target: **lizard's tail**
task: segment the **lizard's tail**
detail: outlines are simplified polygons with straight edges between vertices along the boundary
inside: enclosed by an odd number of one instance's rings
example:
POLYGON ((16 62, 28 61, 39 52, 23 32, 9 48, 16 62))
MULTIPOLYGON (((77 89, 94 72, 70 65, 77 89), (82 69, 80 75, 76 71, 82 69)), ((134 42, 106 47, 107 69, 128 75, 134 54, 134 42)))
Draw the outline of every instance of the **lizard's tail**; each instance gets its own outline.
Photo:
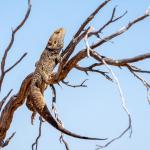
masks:
POLYGON ((73 133, 70 131, 66 129, 58 122, 54 119, 47 107, 46 103, 45 103, 43 95, 41 93, 39 88, 34 88, 34 91, 33 89, 30 95, 33 101, 33 104, 37 112, 49 123, 55 128, 57 129, 63 133, 73 137, 82 139, 95 140, 107 140, 107 138, 95 138, 83 136, 81 136, 77 134, 73 133))

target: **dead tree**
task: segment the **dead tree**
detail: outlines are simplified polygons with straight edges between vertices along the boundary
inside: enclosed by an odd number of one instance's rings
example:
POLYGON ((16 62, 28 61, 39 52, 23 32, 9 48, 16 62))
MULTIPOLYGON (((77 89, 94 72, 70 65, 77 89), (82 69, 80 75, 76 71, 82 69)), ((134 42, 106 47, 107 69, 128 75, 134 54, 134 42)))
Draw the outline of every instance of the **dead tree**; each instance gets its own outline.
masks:
MULTIPOLYGON (((97 29, 93 29, 95 28, 88 25, 94 18, 100 10, 104 8, 111 0, 106 0, 98 6, 84 21, 76 32, 71 40, 64 50, 61 54, 62 58, 61 63, 58 64, 58 70, 51 80, 51 86, 54 94, 53 105, 54 114, 57 121, 61 122, 55 108, 56 98, 56 91, 53 85, 61 83, 65 84, 70 87, 85 87, 85 80, 79 85, 72 85, 68 82, 64 81, 65 79, 72 69, 75 69, 81 72, 85 72, 86 74, 95 72, 103 76, 107 79, 115 83, 120 95, 121 103, 122 101, 122 106, 128 117, 129 121, 128 127, 119 135, 106 143, 106 144, 102 146, 97 144, 97 149, 103 148, 107 146, 116 140, 120 138, 128 131, 130 131, 130 136, 132 133, 132 121, 131 116, 126 106, 125 100, 123 94, 119 81, 117 77, 111 68, 111 66, 120 68, 124 69, 125 68, 132 74, 133 74, 136 79, 140 80, 147 91, 147 99, 150 104, 149 92, 150 84, 144 79, 139 74, 149 74, 150 70, 144 70, 133 64, 136 62, 142 62, 142 61, 150 58, 150 53, 146 53, 129 58, 119 59, 108 58, 95 50, 99 48, 104 44, 109 42, 113 39, 117 37, 126 32, 135 25, 150 16, 150 7, 140 16, 135 18, 115 32, 112 33, 102 38, 101 37, 101 33, 108 27, 112 24, 118 21, 125 16, 127 12, 124 13, 116 17, 116 6, 112 11, 110 18, 105 24, 97 29), (86 67, 82 66, 78 63, 88 57, 92 57, 96 62, 86 67), (75 51, 77 46, 84 39, 86 48, 81 50, 75 54, 73 52, 75 51), (96 37, 97 39, 91 46, 88 41, 91 37, 96 37), (102 66, 106 67, 107 72, 99 70, 102 66)), ((0 120, 0 145, 2 148, 8 145, 10 141, 15 134, 15 132, 7 140, 6 137, 7 133, 10 127, 13 120, 14 112, 20 107, 24 104, 30 84, 31 79, 32 77, 32 73, 25 78, 20 86, 20 88, 16 94, 11 96, 8 100, 12 90, 11 89, 1 101, 0 104, 1 113, 0 120), (9 101, 6 103, 5 101, 9 101)), ((3 84, 4 79, 13 68, 17 66, 28 53, 24 53, 11 67, 6 68, 6 61, 8 53, 9 53, 14 42, 16 33, 21 29, 26 22, 30 14, 31 10, 31 2, 32 1, 28 0, 28 8, 24 18, 16 28, 12 30, 12 34, 11 39, 7 47, 4 52, 1 62, 0 90, 1 91, 3 84)), ((33 150, 35 144, 37 150, 38 139, 40 138, 41 132, 42 119, 40 119, 39 135, 36 140, 36 142, 31 146, 33 150)), ((60 140, 65 144, 65 148, 69 150, 69 146, 67 142, 63 139, 63 135, 61 135, 60 140)))

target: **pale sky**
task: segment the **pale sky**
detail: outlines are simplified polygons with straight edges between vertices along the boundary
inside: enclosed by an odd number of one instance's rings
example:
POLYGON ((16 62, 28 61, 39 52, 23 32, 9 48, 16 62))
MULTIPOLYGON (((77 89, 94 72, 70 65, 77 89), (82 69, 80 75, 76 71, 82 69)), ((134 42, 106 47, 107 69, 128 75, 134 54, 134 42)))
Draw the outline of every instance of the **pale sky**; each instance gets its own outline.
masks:
MULTIPOLYGON (((70 81, 70 83, 77 84, 81 83, 85 79, 90 79, 85 83, 89 86, 86 88, 69 88, 62 84, 62 88, 56 85, 57 93, 57 107, 65 127, 66 128, 71 131, 82 135, 102 138, 107 136, 110 140, 120 134, 128 125, 128 119, 122 107, 118 91, 115 85, 100 75, 95 73, 87 75, 76 70, 74 70, 67 76, 66 81, 70 81)), ((96 0, 76 0, 72 1, 68 0, 57 0, 53 1, 47 0, 33 0, 31 13, 29 18, 21 30, 16 35, 15 41, 7 60, 7 67, 17 60, 24 52, 28 53, 27 57, 5 78, 2 90, 1 99, 12 87, 14 95, 18 91, 22 81, 28 74, 34 71, 35 63, 39 58, 46 44, 49 37, 54 30, 60 27, 66 28, 65 47, 84 20, 102 1, 96 0)), ((131 114, 133 131, 132 138, 129 138, 129 131, 123 137, 106 148, 106 150, 114 150, 118 149, 127 150, 149 150, 150 144, 149 140, 150 138, 150 118, 150 107, 146 99, 146 90, 139 80, 138 80, 126 69, 120 69, 112 67, 112 68, 118 77, 125 96, 127 106, 131 114)), ((113 43, 109 42, 98 48, 97 51, 106 56, 114 58, 114 59, 132 57, 144 53, 150 52, 150 43, 149 39, 150 31, 150 18, 147 18, 136 25, 124 34, 112 40, 113 43)), ((104 24, 110 17, 113 7, 117 5, 117 16, 127 10, 128 12, 124 18, 110 26, 103 32, 102 37, 111 33, 122 27, 135 18, 143 14, 150 5, 148 0, 128 0, 122 1, 116 0, 112 0, 95 18, 90 24, 92 26, 96 29, 104 24)), ((10 129, 7 134, 8 138, 12 132, 16 131, 16 135, 8 146, 3 149, 10 150, 30 150, 31 146, 38 134, 38 127, 39 121, 37 116, 34 125, 31 125, 30 120, 31 113, 24 104, 16 112, 10 129)), ((16 27, 23 17, 27 8, 27 0, 22 1, 18 0, 8 1, 10 0, 2 0, 0 6, 0 59, 10 39, 12 28, 16 27)), ((39 142, 39 150, 65 150, 64 145, 59 143, 60 132, 59 132, 47 123, 45 122, 42 128, 42 136, 39 142)), ((107 142, 101 141, 89 141, 72 138, 66 135, 65 138, 69 143, 71 150, 94 150, 97 144, 103 145, 107 142)), ((142 62, 136 63, 136 65, 144 69, 150 70, 150 59, 142 62)), ((51 104, 51 92, 49 88, 45 93, 45 98, 49 107, 51 104)), ((82 65, 86 66, 92 62, 91 57, 85 60, 82 65)), ((85 47, 83 40, 76 50, 76 52, 85 47)), ((150 77, 147 75, 143 76, 144 78, 150 81, 150 77)), ((99 69, 107 71, 107 69, 103 67, 99 69)))

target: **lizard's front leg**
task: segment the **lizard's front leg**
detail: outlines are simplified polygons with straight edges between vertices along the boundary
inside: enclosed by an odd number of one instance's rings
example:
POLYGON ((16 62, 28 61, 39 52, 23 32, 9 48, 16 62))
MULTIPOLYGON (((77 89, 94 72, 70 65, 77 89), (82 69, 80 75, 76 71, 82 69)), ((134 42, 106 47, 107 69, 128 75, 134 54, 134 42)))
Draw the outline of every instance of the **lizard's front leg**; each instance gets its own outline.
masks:
POLYGON ((42 79, 44 82, 45 83, 48 85, 51 84, 51 80, 55 75, 55 73, 50 73, 52 74, 48 75, 44 72, 42 72, 41 76, 42 74, 42 79))

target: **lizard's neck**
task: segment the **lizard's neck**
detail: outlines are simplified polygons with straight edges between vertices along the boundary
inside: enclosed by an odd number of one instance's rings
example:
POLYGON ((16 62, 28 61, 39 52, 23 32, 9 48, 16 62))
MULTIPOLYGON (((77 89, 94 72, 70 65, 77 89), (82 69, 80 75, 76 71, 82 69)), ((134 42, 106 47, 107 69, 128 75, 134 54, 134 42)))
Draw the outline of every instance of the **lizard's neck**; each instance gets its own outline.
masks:
POLYGON ((60 54, 61 50, 62 49, 50 49, 46 47, 45 50, 47 51, 48 55, 52 56, 60 54))

